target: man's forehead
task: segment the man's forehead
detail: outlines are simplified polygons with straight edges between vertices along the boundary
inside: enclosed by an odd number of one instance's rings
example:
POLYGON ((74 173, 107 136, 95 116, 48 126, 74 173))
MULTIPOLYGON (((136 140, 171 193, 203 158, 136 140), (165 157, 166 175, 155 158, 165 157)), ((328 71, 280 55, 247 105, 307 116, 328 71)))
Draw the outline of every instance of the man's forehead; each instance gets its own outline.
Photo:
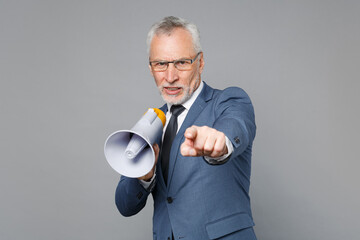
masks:
POLYGON ((182 57, 190 57, 195 53, 192 38, 190 33, 186 30, 181 29, 177 29, 168 34, 167 33, 161 34, 156 34, 153 38, 151 43, 150 52, 150 56, 158 58, 164 58, 164 57, 172 59, 175 57, 177 58, 182 57))

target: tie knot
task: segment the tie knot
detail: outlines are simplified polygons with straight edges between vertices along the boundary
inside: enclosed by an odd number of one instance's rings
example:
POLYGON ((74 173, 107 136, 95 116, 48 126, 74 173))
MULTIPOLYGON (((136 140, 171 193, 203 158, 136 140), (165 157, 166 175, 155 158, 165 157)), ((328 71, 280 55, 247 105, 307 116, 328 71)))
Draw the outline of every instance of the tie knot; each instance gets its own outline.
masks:
POLYGON ((173 115, 176 117, 177 117, 186 109, 181 105, 172 105, 171 109, 170 110, 170 111, 172 114, 173 115))

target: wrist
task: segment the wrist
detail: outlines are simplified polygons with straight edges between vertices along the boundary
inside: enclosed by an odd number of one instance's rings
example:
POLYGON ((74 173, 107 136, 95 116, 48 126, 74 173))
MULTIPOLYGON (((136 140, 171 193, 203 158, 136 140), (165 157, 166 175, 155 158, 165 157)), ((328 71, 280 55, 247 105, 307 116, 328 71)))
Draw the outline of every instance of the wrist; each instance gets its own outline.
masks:
POLYGON ((151 182, 153 179, 155 174, 153 172, 152 176, 150 176, 147 178, 141 179, 146 182, 151 182))
POLYGON ((152 191, 155 186, 156 182, 156 174, 154 170, 153 175, 150 179, 147 180, 143 179, 139 179, 140 184, 149 192, 153 192, 152 191))

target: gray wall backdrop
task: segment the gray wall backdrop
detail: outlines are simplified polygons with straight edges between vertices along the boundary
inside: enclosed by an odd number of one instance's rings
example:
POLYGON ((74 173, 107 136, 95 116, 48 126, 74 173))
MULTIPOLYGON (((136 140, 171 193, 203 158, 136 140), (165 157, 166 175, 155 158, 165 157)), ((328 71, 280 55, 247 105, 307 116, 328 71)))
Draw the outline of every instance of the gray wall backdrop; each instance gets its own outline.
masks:
POLYGON ((151 239, 153 202, 150 198, 145 209, 137 216, 126 218, 117 213, 114 202, 114 192, 120 176, 108 166, 103 154, 103 144, 107 136, 115 130, 131 128, 147 108, 163 105, 148 70, 145 38, 151 24, 167 15, 181 16, 195 22, 200 28, 206 64, 203 79, 212 86, 222 88, 234 85, 244 88, 252 98, 255 107, 258 130, 254 146, 251 193, 256 232, 260 240, 359 240, 360 195, 359 190, 359 130, 360 6, 359 1, 119 1, 10 1, 0 0, 0 105, 1 109, 0 140, 1 157, 0 164, 0 239, 8 240, 119 239, 130 240, 151 239))

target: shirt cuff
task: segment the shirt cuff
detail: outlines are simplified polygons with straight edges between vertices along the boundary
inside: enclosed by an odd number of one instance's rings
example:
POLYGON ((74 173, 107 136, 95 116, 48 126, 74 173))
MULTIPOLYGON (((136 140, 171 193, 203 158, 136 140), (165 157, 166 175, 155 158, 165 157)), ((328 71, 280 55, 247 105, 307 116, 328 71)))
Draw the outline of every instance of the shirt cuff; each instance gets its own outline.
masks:
POLYGON ((204 156, 204 158, 208 163, 213 164, 221 164, 225 162, 226 162, 227 158, 231 155, 234 150, 233 146, 231 142, 228 138, 229 137, 225 136, 226 144, 228 152, 228 153, 222 156, 215 158, 210 157, 206 156, 204 156))
POLYGON ((139 180, 139 182, 148 192, 152 192, 153 189, 155 185, 156 181, 156 168, 155 166, 154 174, 150 180, 148 181, 143 180, 139 180))

